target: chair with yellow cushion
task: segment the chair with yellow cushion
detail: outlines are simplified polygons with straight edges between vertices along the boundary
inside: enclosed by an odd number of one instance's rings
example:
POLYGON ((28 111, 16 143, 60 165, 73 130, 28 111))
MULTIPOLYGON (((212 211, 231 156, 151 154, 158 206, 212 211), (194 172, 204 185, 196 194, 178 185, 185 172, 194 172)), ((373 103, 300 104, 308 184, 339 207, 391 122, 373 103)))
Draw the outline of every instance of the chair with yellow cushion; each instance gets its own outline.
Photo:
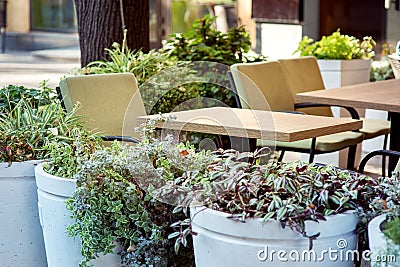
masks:
MULTIPOLYGON (((295 112, 295 105, 280 63, 277 61, 267 61, 269 62, 247 63, 242 63, 231 66, 231 74, 233 78, 235 88, 239 96, 240 102, 238 105, 244 108, 248 108, 264 110, 295 112)), ((315 154, 323 154, 338 151, 346 148, 350 148, 347 166, 350 170, 354 168, 354 162, 356 147, 363 139, 363 135, 358 132, 344 132, 335 134, 322 136, 315 139, 310 139, 292 142, 276 142, 268 140, 258 140, 258 146, 267 146, 272 147, 275 145, 277 150, 288 151, 294 151, 306 153, 310 153, 309 161, 312 162, 315 154)))
POLYGON ((62 101, 64 108, 68 111, 72 111, 78 102, 79 104, 76 114, 84 117, 85 124, 88 128, 93 129, 103 135, 103 140, 108 141, 116 140, 132 142, 138 142, 139 134, 135 132, 137 116, 147 115, 140 95, 135 77, 132 73, 116 73, 114 74, 102 74, 68 77, 60 81, 60 85, 57 89, 59 97, 62 101), (125 125, 124 126, 124 122, 129 122, 125 125))
MULTIPOLYGON (((327 106, 312 108, 300 108, 301 104, 296 102, 296 94, 299 93, 325 89, 324 84, 316 58, 311 56, 303 57, 288 59, 284 59, 278 60, 281 64, 283 72, 297 110, 308 114, 326 116, 333 116, 331 109, 327 106)), ((387 120, 382 120, 365 118, 361 118, 363 121, 363 128, 359 130, 364 136, 364 140, 373 138, 384 135, 385 139, 383 146, 386 147, 388 134, 390 133, 390 122, 387 120)))

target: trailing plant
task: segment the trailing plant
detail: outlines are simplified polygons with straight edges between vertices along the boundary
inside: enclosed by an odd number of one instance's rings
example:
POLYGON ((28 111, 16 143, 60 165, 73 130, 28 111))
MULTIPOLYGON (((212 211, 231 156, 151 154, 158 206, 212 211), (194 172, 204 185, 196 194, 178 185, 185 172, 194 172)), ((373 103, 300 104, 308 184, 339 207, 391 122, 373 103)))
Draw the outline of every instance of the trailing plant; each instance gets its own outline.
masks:
POLYGON ((46 161, 43 166, 44 170, 48 173, 55 176, 65 178, 73 178, 77 172, 80 165, 81 164, 89 159, 89 158, 96 150, 101 148, 101 138, 96 134, 86 129, 82 125, 77 125, 70 129, 69 128, 68 138, 64 140, 58 140, 52 141, 43 148, 47 151, 46 157, 46 161))
POLYGON ((85 67, 79 70, 79 73, 84 74, 120 73, 129 72, 134 74, 137 80, 139 86, 144 83, 147 79, 156 74, 164 68, 176 64, 176 60, 171 59, 165 52, 161 51, 151 50, 147 53, 140 50, 131 50, 118 43, 114 42, 111 49, 105 47, 106 55, 109 59, 95 61, 90 63, 85 67))
POLYGON ((373 57, 374 53, 373 49, 376 43, 371 37, 365 36, 360 43, 360 40, 353 36, 346 35, 340 33, 340 29, 337 29, 337 31, 328 36, 323 36, 319 41, 315 41, 311 38, 307 36, 303 37, 294 53, 300 52, 300 56, 314 56, 318 59, 341 59, 345 60, 358 59, 369 59, 373 57))
POLYGON ((194 266, 193 259, 193 253, 189 239, 186 247, 175 253, 176 242, 167 238, 174 231, 169 227, 173 222, 182 220, 186 217, 181 213, 173 213, 174 208, 170 205, 161 202, 153 197, 153 193, 158 187, 158 182, 174 181, 182 177, 189 177, 199 179, 205 175, 210 158, 209 152, 196 153, 193 147, 188 144, 175 144, 171 138, 161 141, 154 137, 154 128, 144 125, 141 129, 143 134, 142 142, 134 146, 123 146, 119 143, 114 143, 110 146, 94 152, 91 157, 81 162, 78 172, 74 177, 77 181, 77 190, 67 202, 67 208, 72 212, 72 218, 76 221, 67 229, 71 236, 79 236, 82 243, 83 266, 87 265, 90 260, 95 258, 101 253, 111 253, 115 246, 115 241, 119 242, 124 248, 121 253, 123 266, 194 266))
POLYGON ((32 108, 36 109, 40 106, 48 105, 53 102, 56 98, 55 89, 47 86, 47 80, 43 80, 40 84, 39 88, 28 88, 24 86, 15 85, 11 85, 5 86, 0 89, 0 113, 7 113, 16 107, 17 103, 22 99, 29 103, 32 108))
MULTIPOLYGON (((386 217, 384 222, 380 225, 380 229, 383 233, 389 240, 386 244, 387 246, 379 252, 382 255, 395 255, 396 258, 400 253, 400 189, 399 172, 393 172, 392 177, 384 177, 377 188, 377 195, 373 198, 371 198, 371 206, 375 211, 375 215, 384 214, 386 217)), ((380 262, 374 262, 372 266, 387 266, 386 263, 380 262)))
MULTIPOLYGON (((204 195, 201 199, 203 205, 212 209, 231 214, 230 219, 244 222, 250 218, 259 218, 262 223, 273 219, 279 221, 284 229, 288 226, 310 240, 310 250, 312 245, 312 240, 317 238, 320 234, 308 235, 305 226, 305 221, 309 220, 314 221, 326 220, 326 216, 342 213, 349 210, 355 210, 362 213, 369 211, 369 198, 376 195, 375 188, 380 180, 345 170, 339 169, 333 166, 322 166, 298 162, 292 162, 282 163, 272 162, 268 165, 259 164, 262 154, 259 150, 254 153, 240 153, 233 150, 214 152, 219 156, 209 167, 208 181, 211 188, 215 178, 219 177, 218 187, 219 193, 217 198, 208 197, 204 195)), ((170 237, 177 237, 178 242, 185 243, 185 239, 191 232, 190 224, 186 221, 184 226, 176 227, 177 232, 170 237)), ((190 184, 192 188, 198 184, 184 181, 182 185, 190 184)), ((165 192, 163 188, 159 192, 165 192)))
POLYGON ((48 144, 56 142, 64 143, 73 141, 75 137, 71 135, 71 130, 75 127, 81 127, 80 118, 75 116, 71 113, 64 113, 59 102, 54 102, 38 109, 33 108, 28 100, 22 98, 10 112, 0 114, 0 161, 5 162, 21 161, 41 159, 46 158, 48 151, 48 144))

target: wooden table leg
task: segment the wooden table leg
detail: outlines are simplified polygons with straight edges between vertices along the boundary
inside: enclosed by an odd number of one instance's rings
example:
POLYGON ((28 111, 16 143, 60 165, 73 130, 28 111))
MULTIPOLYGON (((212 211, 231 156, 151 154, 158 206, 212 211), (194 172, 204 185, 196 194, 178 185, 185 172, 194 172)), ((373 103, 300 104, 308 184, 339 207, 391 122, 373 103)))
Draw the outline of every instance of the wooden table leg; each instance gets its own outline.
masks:
MULTIPOLYGON (((400 151, 400 113, 398 113, 392 112, 391 114, 390 112, 391 127, 390 140, 390 144, 389 146, 390 150, 399 151, 400 151)), ((389 169, 388 167, 389 173, 387 174, 391 175, 392 171, 395 169, 397 162, 396 158, 392 157, 390 158, 389 159, 389 169)))

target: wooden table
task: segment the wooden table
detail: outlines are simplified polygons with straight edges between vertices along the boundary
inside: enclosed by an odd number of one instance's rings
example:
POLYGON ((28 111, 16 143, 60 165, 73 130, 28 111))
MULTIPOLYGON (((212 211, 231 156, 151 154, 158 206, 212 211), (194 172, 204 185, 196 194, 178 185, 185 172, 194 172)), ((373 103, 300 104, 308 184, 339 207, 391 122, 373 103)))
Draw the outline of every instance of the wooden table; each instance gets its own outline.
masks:
MULTIPOLYGON (((362 128, 362 121, 348 118, 336 118, 288 113, 219 107, 209 108, 185 111, 175 112, 163 114, 163 116, 173 116, 175 120, 163 122, 159 120, 156 125, 157 128, 169 129, 181 131, 188 131, 248 138, 254 140, 254 144, 257 139, 284 141, 289 142, 321 136, 346 131, 356 130, 362 128)), ((149 119, 159 118, 160 114, 147 116, 138 117, 138 124, 143 123, 149 119)))
MULTIPOLYGON (((390 112, 391 118, 391 128, 390 149, 393 150, 400 151, 400 79, 394 79, 383 81, 366 83, 346 86, 340 88, 314 91, 305 93, 296 94, 296 100, 300 102, 309 102, 334 105, 339 105, 348 106, 356 108, 364 108, 382 110, 390 112)), ((389 171, 393 171, 396 162, 393 158, 389 162, 389 171)))

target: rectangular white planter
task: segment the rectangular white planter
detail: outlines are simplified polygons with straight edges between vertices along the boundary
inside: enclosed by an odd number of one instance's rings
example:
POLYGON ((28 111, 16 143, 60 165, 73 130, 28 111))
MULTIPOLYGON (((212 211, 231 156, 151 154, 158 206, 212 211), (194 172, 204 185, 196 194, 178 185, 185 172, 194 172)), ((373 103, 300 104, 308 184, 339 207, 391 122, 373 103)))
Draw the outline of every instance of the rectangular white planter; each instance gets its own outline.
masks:
MULTIPOLYGON (((354 60, 318 60, 318 63, 324 83, 326 89, 336 88, 348 85, 369 82, 370 78, 370 72, 371 60, 361 59, 354 60)), ((345 168, 347 164, 347 150, 341 153, 339 152, 331 153, 323 155, 317 155, 315 158, 315 162, 330 164, 345 168)), ((332 111, 335 117, 340 117, 340 108, 333 107, 332 111)), ((357 158, 359 159, 361 155, 361 148, 359 148, 357 158)), ((302 160, 308 160, 308 155, 302 156, 302 160)), ((358 110, 361 116, 365 115, 363 111, 358 110)), ((376 140, 369 140, 369 142, 374 141, 376 140)), ((356 160, 356 166, 358 165, 356 160)))

